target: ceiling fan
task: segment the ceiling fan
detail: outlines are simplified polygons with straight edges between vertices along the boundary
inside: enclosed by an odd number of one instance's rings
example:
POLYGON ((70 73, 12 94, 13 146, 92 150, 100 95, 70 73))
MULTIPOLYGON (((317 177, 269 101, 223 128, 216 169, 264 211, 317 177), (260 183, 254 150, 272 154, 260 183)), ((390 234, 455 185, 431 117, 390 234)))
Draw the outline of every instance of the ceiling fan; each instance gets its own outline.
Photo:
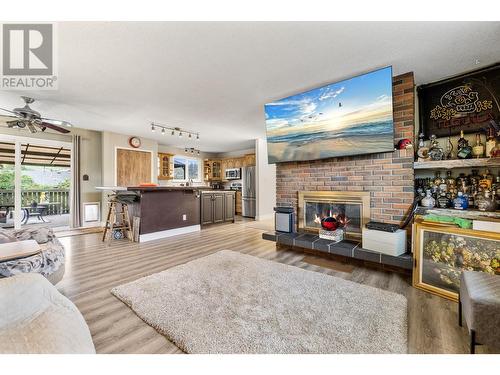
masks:
POLYGON ((41 117, 40 113, 30 108, 29 104, 33 103, 36 100, 30 97, 20 96, 25 103, 24 107, 16 108, 11 111, 0 107, 1 111, 7 112, 12 115, 0 115, 0 121, 6 123, 9 128, 17 128, 22 129, 27 128, 31 133, 35 133, 39 130, 43 132, 47 129, 50 129, 62 133, 68 133, 71 131, 66 128, 72 126, 69 122, 45 118, 41 117))

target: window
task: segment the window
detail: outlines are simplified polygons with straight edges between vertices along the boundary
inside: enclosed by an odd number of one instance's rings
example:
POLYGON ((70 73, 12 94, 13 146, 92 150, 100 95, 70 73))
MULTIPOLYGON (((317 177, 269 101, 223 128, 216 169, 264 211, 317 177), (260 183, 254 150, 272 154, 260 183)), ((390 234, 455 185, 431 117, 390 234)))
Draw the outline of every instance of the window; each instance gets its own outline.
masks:
POLYGON ((200 160, 181 156, 174 156, 174 181, 186 181, 191 179, 194 181, 200 182, 200 160))

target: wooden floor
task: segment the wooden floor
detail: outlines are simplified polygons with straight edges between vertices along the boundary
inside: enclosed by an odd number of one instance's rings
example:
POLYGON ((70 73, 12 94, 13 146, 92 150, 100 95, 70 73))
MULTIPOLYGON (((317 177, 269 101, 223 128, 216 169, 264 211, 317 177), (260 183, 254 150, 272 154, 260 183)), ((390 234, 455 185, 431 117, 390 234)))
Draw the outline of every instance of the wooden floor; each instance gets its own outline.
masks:
POLYGON ((263 230, 254 228, 251 224, 241 221, 234 224, 225 224, 206 228, 200 232, 139 244, 117 240, 108 247, 102 244, 100 235, 96 233, 60 238, 67 250, 66 271, 64 278, 56 287, 74 302, 82 313, 90 328, 97 353, 182 353, 178 348, 135 315, 131 309, 110 294, 110 289, 116 286, 224 249, 228 249, 296 266, 305 269, 321 272, 406 295, 408 299, 409 353, 467 353, 469 349, 466 330, 457 326, 457 304, 412 288, 406 276, 361 267, 345 268, 351 272, 345 272, 312 264, 310 254, 308 263, 303 261, 305 254, 287 249, 276 250, 275 243, 261 239, 263 230))

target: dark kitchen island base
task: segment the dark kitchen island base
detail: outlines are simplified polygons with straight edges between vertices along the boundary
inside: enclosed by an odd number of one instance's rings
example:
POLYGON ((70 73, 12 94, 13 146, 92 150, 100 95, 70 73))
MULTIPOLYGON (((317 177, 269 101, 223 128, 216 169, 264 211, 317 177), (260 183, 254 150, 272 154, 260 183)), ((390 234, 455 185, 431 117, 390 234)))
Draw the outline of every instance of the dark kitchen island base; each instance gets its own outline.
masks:
POLYGON ((126 190, 136 192, 138 197, 136 201, 128 204, 131 217, 140 217, 139 242, 143 242, 199 231, 201 230, 200 219, 200 190, 195 187, 130 187, 126 190))
POLYGON ((126 194, 133 192, 137 195, 136 200, 128 205, 131 218, 140 217, 139 242, 143 242, 199 231, 206 225, 227 222, 235 222, 235 191, 223 190, 213 190, 201 187, 128 187, 126 194))

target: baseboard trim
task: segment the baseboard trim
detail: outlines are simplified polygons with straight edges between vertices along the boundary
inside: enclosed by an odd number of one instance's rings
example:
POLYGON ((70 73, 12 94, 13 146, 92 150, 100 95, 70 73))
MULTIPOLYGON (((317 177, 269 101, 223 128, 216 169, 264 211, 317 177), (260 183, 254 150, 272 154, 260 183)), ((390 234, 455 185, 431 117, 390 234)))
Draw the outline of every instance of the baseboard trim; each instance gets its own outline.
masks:
POLYGON ((273 219, 274 217, 274 213, 269 214, 261 215, 260 215, 255 218, 256 221, 266 220, 273 219))
POLYGON ((196 232, 201 230, 201 225, 193 225, 190 226, 161 231, 145 234, 139 235, 139 242, 146 242, 159 239, 166 238, 178 235, 196 232))

